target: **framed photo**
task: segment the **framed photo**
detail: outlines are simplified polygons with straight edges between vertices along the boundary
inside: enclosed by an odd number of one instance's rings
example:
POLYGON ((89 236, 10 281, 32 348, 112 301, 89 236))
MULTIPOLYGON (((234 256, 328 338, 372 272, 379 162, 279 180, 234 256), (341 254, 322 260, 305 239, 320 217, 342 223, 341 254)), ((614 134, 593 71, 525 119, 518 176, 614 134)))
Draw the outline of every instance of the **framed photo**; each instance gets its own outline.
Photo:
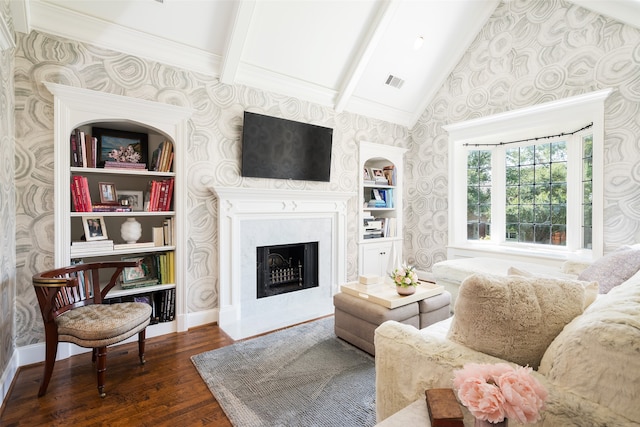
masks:
POLYGON ((144 195, 143 191, 135 191, 117 190, 117 202, 121 205, 126 206, 130 206, 133 211, 143 211, 144 199, 144 195))
POLYGON ((147 165, 148 139, 148 135, 143 133, 129 132, 102 128, 94 127, 92 131, 93 136, 97 138, 97 167, 104 167, 106 161, 110 161, 122 163, 135 163, 147 165))
POLYGON ((363 171, 363 176, 365 181, 369 181, 373 179, 371 176, 370 171, 365 167, 363 171))
POLYGON ((86 241, 102 240, 106 240, 108 238, 107 235, 106 225, 102 216, 97 216, 93 217, 84 217, 82 218, 86 241))
POLYGON ((384 176, 383 169, 375 168, 371 168, 371 173, 372 179, 377 180, 387 179, 384 176))
POLYGON ((99 182, 100 195, 100 199, 102 204, 117 204, 117 195, 115 185, 114 183, 104 182, 99 182))
POLYGON ((157 275, 154 266, 154 258, 151 254, 146 256, 136 257, 130 257, 122 258, 123 261, 134 261, 139 262, 139 265, 135 267, 124 267, 122 274, 122 282, 125 283, 138 282, 144 280, 149 280, 156 279, 157 275))

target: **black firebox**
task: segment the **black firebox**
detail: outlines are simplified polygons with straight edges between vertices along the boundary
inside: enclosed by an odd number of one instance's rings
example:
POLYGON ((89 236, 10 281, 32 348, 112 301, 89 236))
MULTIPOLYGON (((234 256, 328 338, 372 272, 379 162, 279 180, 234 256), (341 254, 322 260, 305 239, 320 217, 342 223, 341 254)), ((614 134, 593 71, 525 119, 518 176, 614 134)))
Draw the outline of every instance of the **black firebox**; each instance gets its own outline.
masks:
POLYGON ((262 298, 300 290, 318 287, 318 242, 302 243, 257 247, 257 298, 262 298))

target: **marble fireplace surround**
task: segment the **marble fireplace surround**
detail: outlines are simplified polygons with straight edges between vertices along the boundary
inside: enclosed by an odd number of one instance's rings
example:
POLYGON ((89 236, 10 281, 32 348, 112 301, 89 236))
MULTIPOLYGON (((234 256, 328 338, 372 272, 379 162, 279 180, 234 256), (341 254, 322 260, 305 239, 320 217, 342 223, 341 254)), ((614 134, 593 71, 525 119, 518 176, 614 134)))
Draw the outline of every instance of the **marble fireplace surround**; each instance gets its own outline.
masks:
POLYGON ((346 282, 346 230, 347 202, 356 193, 304 190, 259 189, 219 187, 209 187, 217 198, 218 208, 219 267, 219 326, 235 340, 245 338, 333 313, 332 297, 338 290, 340 283, 346 282), (263 246, 318 241, 319 287, 257 299, 256 294, 256 247, 263 246))

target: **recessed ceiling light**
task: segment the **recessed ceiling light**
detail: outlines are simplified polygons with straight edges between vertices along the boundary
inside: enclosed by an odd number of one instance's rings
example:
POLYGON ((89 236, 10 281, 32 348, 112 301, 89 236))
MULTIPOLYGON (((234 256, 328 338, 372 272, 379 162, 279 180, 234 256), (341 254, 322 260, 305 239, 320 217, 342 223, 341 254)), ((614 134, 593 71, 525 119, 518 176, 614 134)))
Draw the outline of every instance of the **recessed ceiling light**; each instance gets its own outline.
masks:
POLYGON ((424 39, 422 36, 418 36, 414 41, 413 45, 413 49, 415 50, 419 50, 423 44, 424 43, 424 39))

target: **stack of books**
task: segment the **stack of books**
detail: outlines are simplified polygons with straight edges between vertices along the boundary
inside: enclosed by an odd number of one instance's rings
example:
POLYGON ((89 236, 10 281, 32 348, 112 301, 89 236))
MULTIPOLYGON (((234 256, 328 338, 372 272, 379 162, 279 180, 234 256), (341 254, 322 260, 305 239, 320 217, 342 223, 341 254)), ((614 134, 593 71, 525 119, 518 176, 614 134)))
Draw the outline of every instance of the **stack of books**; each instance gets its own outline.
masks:
POLYGON ((145 211, 151 212, 158 211, 171 211, 171 203, 174 184, 175 179, 173 178, 162 180, 154 180, 149 183, 149 189, 146 195, 149 199, 145 201, 145 211))
POLYGON ((106 252, 113 251, 114 245, 112 240, 97 240, 93 241, 76 241, 72 242, 71 246, 70 251, 71 256, 78 255, 83 255, 91 253, 101 253, 106 252))
POLYGON ((142 170, 147 171, 146 163, 123 162, 111 161, 105 161, 104 168, 109 169, 109 168, 114 169, 125 169, 142 170))
POLYGON ((74 210, 76 212, 92 212, 93 208, 91 200, 88 182, 87 178, 84 176, 73 176, 71 186, 71 193, 74 210))
POLYGON ((150 167, 152 170, 162 172, 167 172, 171 171, 171 167, 174 155, 173 150, 173 144, 169 141, 165 141, 161 143, 157 149, 153 151, 152 156, 150 167))
POLYGON ((97 161, 97 138, 86 134, 78 129, 75 129, 70 137, 71 155, 72 153, 71 166, 74 167, 78 167, 95 168, 97 161))

